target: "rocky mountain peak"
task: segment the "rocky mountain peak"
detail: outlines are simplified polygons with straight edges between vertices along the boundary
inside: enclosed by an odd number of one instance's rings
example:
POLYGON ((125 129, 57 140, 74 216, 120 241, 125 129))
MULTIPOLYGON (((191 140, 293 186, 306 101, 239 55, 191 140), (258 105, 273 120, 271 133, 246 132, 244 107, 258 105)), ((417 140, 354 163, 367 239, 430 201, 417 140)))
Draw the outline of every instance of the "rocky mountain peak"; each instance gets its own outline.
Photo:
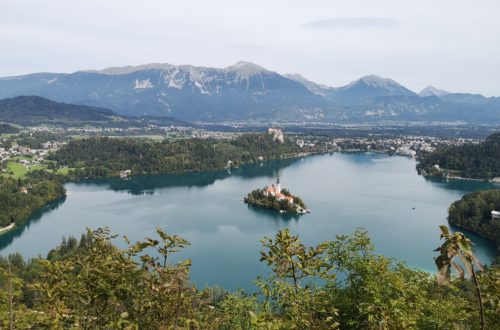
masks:
POLYGON ((438 89, 430 85, 420 91, 419 96, 424 97, 431 96, 435 96, 439 97, 441 96, 450 94, 450 92, 438 89))
POLYGON ((234 72, 239 76, 242 78, 248 78, 254 75, 259 74, 271 72, 266 69, 254 63, 250 62, 242 61, 240 61, 226 68, 226 71, 230 72, 234 72))

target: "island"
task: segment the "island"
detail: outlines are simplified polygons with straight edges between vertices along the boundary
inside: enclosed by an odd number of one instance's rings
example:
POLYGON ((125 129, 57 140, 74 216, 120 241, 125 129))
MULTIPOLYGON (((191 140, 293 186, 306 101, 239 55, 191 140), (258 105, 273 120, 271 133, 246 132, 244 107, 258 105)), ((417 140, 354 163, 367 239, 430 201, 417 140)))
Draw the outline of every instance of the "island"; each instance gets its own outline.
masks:
POLYGON ((244 198, 244 202, 252 206, 270 209, 283 213, 300 214, 310 213, 310 211, 300 197, 292 195, 287 189, 281 189, 279 178, 278 177, 276 184, 273 184, 262 189, 257 189, 252 191, 244 198))

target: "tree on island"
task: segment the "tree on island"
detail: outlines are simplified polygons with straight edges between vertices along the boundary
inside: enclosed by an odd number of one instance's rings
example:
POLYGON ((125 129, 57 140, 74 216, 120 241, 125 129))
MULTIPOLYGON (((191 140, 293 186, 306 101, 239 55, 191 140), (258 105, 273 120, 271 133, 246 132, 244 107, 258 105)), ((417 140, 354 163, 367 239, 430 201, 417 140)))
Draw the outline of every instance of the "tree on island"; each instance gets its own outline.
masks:
POLYGON ((301 198, 293 195, 286 189, 281 190, 281 194, 285 196, 294 198, 292 203, 287 199, 279 199, 274 196, 265 193, 266 188, 261 189, 257 189, 250 192, 244 200, 248 204, 257 207, 265 208, 270 209, 281 212, 281 211, 294 214, 304 213, 300 210, 307 210, 307 207, 301 198))

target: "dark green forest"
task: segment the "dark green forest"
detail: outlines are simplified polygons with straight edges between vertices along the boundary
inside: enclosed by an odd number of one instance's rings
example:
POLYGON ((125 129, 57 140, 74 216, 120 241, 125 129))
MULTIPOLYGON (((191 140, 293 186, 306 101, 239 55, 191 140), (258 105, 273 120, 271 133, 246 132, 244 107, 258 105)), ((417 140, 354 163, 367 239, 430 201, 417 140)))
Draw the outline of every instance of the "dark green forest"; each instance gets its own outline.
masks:
POLYGON ((15 134, 19 132, 19 129, 11 125, 3 123, 0 123, 0 134, 15 134))
POLYGON ((491 221, 491 211, 495 210, 500 211, 500 188, 494 190, 478 191, 466 195, 461 199, 455 202, 450 206, 448 218, 450 224, 476 233, 496 243, 498 249, 500 249, 500 220, 491 221))
MULTIPOLYGON (((70 237, 48 254, 47 258, 24 259, 18 254, 0 258, 0 327, 7 328, 10 321, 16 329, 309 329, 479 329, 480 316, 473 282, 467 278, 449 277, 447 282, 438 282, 436 275, 408 267, 404 264, 375 253, 374 248, 366 231, 360 229, 349 235, 342 235, 314 246, 306 246, 287 229, 280 230, 275 237, 262 238, 261 261, 269 267, 269 275, 256 279, 257 294, 249 294, 242 291, 231 292, 211 287, 200 289, 188 280, 192 261, 186 259, 175 263, 171 261, 173 255, 190 244, 182 238, 157 229, 157 236, 138 242, 125 241, 120 248, 114 243, 120 239, 105 229, 87 232, 79 241, 70 237)), ((499 267, 493 266, 477 274, 484 305, 485 329, 495 329, 500 322, 499 267)), ((465 237, 447 236, 440 250, 447 255, 447 249, 457 247, 453 239, 458 238, 466 243, 465 237)))
POLYGON ((64 196, 65 190, 59 177, 38 171, 24 179, 15 180, 11 178, 0 176, 0 227, 8 226, 13 221, 17 224, 21 224, 35 211, 52 201, 54 201, 64 196))
POLYGON ((127 117, 105 108, 66 103, 53 101, 39 96, 19 96, 0 100, 0 121, 26 126, 36 126, 42 124, 53 124, 63 126, 80 126, 90 125, 106 127, 143 127, 149 124, 166 125, 174 125, 189 126, 189 124, 171 117, 127 117))
POLYGON ((61 165, 76 169, 69 174, 71 178, 116 176, 122 170, 130 169, 133 175, 206 171, 238 166, 248 163, 257 162, 260 156, 266 160, 297 155, 300 150, 298 146, 287 138, 284 143, 273 141, 272 136, 265 134, 245 134, 233 140, 194 139, 157 142, 144 139, 119 139, 100 137, 71 141, 50 157, 61 165))
POLYGON ((37 96, 20 96, 16 97, 0 100, 0 120, 11 123, 23 125, 38 125, 42 123, 55 123, 59 124, 72 123, 72 124, 98 122, 109 122, 120 116, 110 110, 101 108, 70 104, 57 102, 37 96))
POLYGON ((496 177, 500 177, 500 133, 496 133, 487 137, 483 143, 475 144, 465 144, 458 146, 444 146, 437 149, 431 153, 425 153, 420 156, 417 168, 420 173, 425 173, 433 175, 443 175, 449 172, 453 175, 466 178, 483 179, 490 179, 496 177), (433 165, 438 165, 443 171, 437 171, 433 165))

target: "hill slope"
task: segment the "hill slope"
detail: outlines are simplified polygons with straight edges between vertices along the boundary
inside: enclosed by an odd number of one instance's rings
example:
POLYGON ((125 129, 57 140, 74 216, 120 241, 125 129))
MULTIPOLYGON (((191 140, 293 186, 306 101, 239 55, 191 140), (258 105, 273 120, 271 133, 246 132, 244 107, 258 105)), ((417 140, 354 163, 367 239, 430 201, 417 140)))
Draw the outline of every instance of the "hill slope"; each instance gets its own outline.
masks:
POLYGON ((23 125, 46 123, 105 122, 110 122, 121 117, 110 110, 101 108, 70 104, 56 102, 37 96, 20 96, 12 98, 0 100, 0 121, 15 123, 23 125))
POLYGON ((103 126, 122 127, 127 126, 142 127, 149 124, 153 124, 162 126, 169 125, 189 126, 190 124, 180 121, 175 118, 165 116, 159 117, 129 117, 117 114, 111 110, 103 108, 57 102, 38 96, 19 96, 17 97, 0 100, 0 122, 4 122, 30 126, 28 125, 51 124, 78 126, 87 124, 103 126))

